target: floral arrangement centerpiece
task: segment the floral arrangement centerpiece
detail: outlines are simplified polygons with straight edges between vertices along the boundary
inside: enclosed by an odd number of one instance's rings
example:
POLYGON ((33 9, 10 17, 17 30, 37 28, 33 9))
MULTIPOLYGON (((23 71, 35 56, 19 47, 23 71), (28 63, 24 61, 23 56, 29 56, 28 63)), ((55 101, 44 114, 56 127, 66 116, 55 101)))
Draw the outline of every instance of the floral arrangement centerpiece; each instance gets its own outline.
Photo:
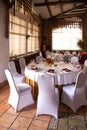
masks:
POLYGON ((50 66, 53 64, 54 64, 54 60, 50 57, 45 60, 45 65, 50 66))

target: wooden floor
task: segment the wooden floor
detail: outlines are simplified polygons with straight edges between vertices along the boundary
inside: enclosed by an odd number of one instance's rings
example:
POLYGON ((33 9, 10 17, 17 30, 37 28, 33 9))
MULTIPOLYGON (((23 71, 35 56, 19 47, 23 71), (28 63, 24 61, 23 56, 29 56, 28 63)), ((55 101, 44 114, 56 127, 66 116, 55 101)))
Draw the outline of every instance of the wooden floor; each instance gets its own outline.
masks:
MULTIPOLYGON (((61 130, 57 128, 58 129, 52 128, 52 129, 48 126, 50 126, 50 124, 52 117, 47 115, 40 116, 36 117, 36 103, 23 109, 22 111, 15 113, 14 109, 7 103, 9 94, 9 86, 7 85, 1 88, 0 89, 0 130, 53 130, 53 129, 56 130, 61 130)), ((73 112, 67 107, 63 104, 60 104, 59 108, 59 112, 62 113, 67 113, 72 114, 73 112)), ((78 110, 77 114, 81 114, 86 115, 87 113, 87 107, 82 107, 78 110)), ((61 117, 59 117, 59 121, 61 121, 61 117)), ((85 129, 86 130, 87 130, 87 128, 85 129)), ((60 129, 63 130, 65 129, 60 129)), ((79 129, 82 130, 84 129, 79 129)), ((74 130, 73 128, 72 130, 74 130)), ((76 128, 75 130, 77 130, 76 128)), ((64 121, 63 122, 64 124, 64 121)))

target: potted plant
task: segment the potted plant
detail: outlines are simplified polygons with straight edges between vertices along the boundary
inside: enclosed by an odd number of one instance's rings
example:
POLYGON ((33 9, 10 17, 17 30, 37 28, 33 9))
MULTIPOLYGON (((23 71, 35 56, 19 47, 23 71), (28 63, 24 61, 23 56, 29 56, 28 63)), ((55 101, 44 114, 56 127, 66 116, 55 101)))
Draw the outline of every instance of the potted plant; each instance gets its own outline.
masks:
POLYGON ((87 49, 87 45, 85 41, 80 39, 81 40, 78 40, 77 44, 82 51, 86 51, 87 49))

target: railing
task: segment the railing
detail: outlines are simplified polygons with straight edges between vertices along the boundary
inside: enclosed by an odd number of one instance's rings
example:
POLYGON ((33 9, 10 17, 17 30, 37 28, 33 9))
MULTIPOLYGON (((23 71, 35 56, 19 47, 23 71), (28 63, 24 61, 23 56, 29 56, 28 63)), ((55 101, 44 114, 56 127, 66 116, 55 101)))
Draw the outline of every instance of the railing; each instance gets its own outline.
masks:
POLYGON ((33 53, 23 54, 25 55, 15 56, 10 58, 10 61, 14 61, 16 66, 17 72, 21 73, 20 65, 19 64, 19 60, 21 57, 25 58, 26 64, 28 64, 31 60, 37 58, 35 57, 39 55, 39 52, 31 52, 33 53))

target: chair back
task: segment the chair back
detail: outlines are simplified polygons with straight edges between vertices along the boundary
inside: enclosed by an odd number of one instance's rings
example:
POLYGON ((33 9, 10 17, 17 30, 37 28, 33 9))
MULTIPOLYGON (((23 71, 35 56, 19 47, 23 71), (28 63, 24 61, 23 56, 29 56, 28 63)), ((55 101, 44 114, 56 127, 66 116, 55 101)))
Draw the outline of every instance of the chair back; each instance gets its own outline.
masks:
POLYGON ((86 81, 87 83, 86 79, 87 81, 87 72, 86 71, 83 71, 79 72, 78 76, 77 74, 76 85, 74 93, 74 103, 76 110, 74 111, 78 110, 76 109, 83 105, 87 105, 87 99, 86 101, 87 92, 87 88, 86 83, 87 85, 86 81))
POLYGON ((55 54, 54 57, 54 61, 58 61, 59 63, 60 59, 60 55, 59 54, 55 54))
POLYGON ((69 54, 65 54, 63 57, 63 61, 68 63, 69 61, 70 63, 70 55, 69 54))
POLYGON ((79 60, 77 56, 72 56, 71 59, 71 63, 74 64, 78 64, 79 62, 79 60))
POLYGON ((86 86, 87 75, 87 71, 82 70, 82 71, 79 72, 76 79, 76 88, 79 88, 77 87, 81 88, 86 86))
POLYGON ((78 56, 77 52, 75 51, 73 51, 72 54, 72 56, 78 56))
POLYGON ((58 118, 58 114, 59 100, 59 92, 57 88, 55 88, 54 79, 54 77, 53 76, 48 74, 43 74, 45 75, 40 75, 38 78, 38 85, 39 91, 37 101, 37 110, 36 115, 45 114, 51 115, 57 118, 58 118))
POLYGON ((13 75, 17 74, 16 66, 15 65, 14 61, 9 61, 8 64, 9 69, 12 74, 13 75))
POLYGON ((13 90, 13 92, 17 91, 16 92, 18 91, 15 84, 14 80, 11 73, 7 68, 5 71, 5 74, 8 81, 11 93, 13 90))
MULTIPOLYGON (((76 88, 75 88, 75 91, 74 93, 76 98, 78 96, 79 99, 79 96, 80 96, 80 98, 82 97, 83 100, 83 95, 85 97, 87 96, 87 85, 86 85, 87 84, 87 71, 83 70, 81 72, 79 72, 76 79, 76 88), (80 95, 78 96, 78 95, 80 95)), ((77 98, 76 99, 77 99, 77 98)))
POLYGON ((26 66, 26 62, 24 58, 20 58, 19 61, 20 66, 21 70, 21 73, 24 74, 24 71, 26 66))
POLYGON ((54 77, 48 74, 44 74, 46 75, 42 75, 38 77, 38 84, 40 94, 41 93, 43 93, 48 94, 46 93, 50 94, 54 93, 55 89, 54 83, 55 85, 54 81, 54 77))
POLYGON ((44 58, 41 56, 36 56, 36 62, 40 62, 43 61, 44 58))
POLYGON ((84 69, 86 69, 87 71, 87 58, 84 62, 84 69))

